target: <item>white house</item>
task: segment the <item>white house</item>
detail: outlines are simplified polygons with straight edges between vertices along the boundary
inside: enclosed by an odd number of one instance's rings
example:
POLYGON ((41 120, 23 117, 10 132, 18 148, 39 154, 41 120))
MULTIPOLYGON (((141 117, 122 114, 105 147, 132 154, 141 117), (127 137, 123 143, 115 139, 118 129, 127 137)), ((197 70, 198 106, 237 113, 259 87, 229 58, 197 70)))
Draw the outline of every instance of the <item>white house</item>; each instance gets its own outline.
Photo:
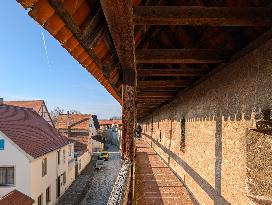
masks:
POLYGON ((43 205, 47 204, 52 205, 56 203, 58 199, 70 185, 75 178, 74 159, 74 153, 73 143, 69 142, 67 138, 59 134, 55 128, 50 125, 36 112, 32 109, 6 105, 0 105, 0 198, 15 189, 30 197, 35 200, 34 205, 43 205))

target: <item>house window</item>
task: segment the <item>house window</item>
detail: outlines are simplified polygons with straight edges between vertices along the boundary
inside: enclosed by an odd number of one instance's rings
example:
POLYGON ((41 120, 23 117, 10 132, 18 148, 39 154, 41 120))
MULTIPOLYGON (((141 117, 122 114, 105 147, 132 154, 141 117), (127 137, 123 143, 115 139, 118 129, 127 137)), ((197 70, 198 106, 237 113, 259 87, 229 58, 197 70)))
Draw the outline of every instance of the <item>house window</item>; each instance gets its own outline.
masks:
POLYGON ((57 151, 57 162, 59 166, 60 163, 60 151, 57 151))
POLYGON ((38 201, 38 205, 43 205, 43 194, 41 194, 38 198, 37 203, 38 201))
POLYGON ((180 143, 180 150, 184 152, 185 152, 185 119, 184 117, 181 121, 181 128, 180 143))
POLYGON ((0 167, 0 186, 14 185, 15 184, 14 175, 15 175, 14 171, 14 167, 0 167))
POLYGON ((67 184, 66 183, 66 172, 64 172, 63 175, 63 185, 67 184))
POLYGON ((51 195, 50 190, 51 192, 50 187, 50 185, 46 190, 46 204, 50 204, 49 203, 51 200, 51 195))
POLYGON ((42 176, 45 176, 47 173, 47 158, 44 158, 42 161, 42 176))
POLYGON ((65 165, 66 157, 66 153, 64 149, 63 151, 63 162, 65 165))

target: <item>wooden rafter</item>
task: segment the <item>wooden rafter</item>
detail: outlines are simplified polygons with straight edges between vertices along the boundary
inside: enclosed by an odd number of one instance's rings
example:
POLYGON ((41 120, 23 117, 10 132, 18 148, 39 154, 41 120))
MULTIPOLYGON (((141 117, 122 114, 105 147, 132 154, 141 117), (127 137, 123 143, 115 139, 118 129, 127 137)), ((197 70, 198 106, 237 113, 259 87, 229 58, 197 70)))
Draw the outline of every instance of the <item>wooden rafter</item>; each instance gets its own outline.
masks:
POLYGON ((99 9, 95 16, 92 19, 90 23, 85 29, 82 34, 82 37, 81 37, 85 44, 92 48, 93 46, 98 40, 106 30, 107 26, 105 20, 102 9, 99 9))
POLYGON ((188 87, 190 83, 190 81, 186 80, 158 80, 154 81, 150 80, 148 81, 144 81, 140 80, 139 82, 138 80, 138 87, 180 87, 178 88, 183 87, 188 87))
POLYGON ((263 7, 236 8, 222 7, 213 7, 185 6, 181 7, 173 6, 137 6, 133 8, 133 20, 135 25, 191 25, 220 26, 265 26, 272 25, 272 12, 271 8, 263 7))
POLYGON ((229 52, 225 50, 215 49, 143 49, 141 50, 136 50, 136 62, 139 63, 197 63, 221 63, 228 59, 229 55, 229 52))
POLYGON ((111 69, 103 65, 101 61, 90 46, 85 40, 82 32, 78 26, 75 23, 73 19, 68 12, 64 7, 61 0, 48 0, 49 3, 58 15, 66 25, 72 33, 78 40, 82 46, 88 53, 94 62, 102 71, 105 77, 107 77, 109 74, 110 70, 111 69))
POLYGON ((132 85, 136 82, 132 80, 135 79, 136 74, 135 59, 134 30, 132 19, 132 2, 128 1, 110 0, 112 1, 105 0, 101 0, 101 6, 105 15, 111 35, 114 42, 115 46, 123 71, 123 80, 127 84, 132 85))

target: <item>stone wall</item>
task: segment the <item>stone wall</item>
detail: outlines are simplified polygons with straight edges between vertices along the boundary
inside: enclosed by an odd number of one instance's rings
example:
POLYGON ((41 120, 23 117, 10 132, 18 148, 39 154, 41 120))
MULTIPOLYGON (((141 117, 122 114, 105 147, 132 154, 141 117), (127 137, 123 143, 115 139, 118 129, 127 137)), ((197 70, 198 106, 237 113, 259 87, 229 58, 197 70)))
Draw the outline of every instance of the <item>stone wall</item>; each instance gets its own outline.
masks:
MULTIPOLYGON (((185 183, 200 204, 206 205, 211 204, 234 204, 249 205, 254 203, 251 197, 254 194, 271 193, 267 186, 258 186, 259 182, 253 181, 250 186, 252 187, 256 186, 259 191, 253 193, 248 184, 249 175, 247 171, 248 161, 248 152, 253 152, 248 146, 247 136, 251 129, 256 128, 256 121, 263 109, 272 109, 272 40, 269 40, 251 52, 232 63, 228 65, 223 69, 210 77, 179 97, 169 104, 156 111, 142 122, 144 135, 160 155, 185 183), (181 149, 181 139, 183 138, 181 126, 183 118, 185 118, 185 147, 181 149)), ((272 166, 272 161, 265 165, 259 164, 261 170, 263 166, 272 166)), ((250 133, 254 136, 256 133, 250 133)))

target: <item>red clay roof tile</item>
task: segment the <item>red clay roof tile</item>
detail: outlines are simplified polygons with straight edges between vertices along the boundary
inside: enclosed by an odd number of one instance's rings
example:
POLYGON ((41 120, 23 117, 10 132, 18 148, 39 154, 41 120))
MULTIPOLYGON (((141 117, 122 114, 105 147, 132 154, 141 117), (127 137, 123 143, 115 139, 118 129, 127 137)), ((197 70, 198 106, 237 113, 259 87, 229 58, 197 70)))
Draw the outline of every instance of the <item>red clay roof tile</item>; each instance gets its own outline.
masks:
POLYGON ((34 111, 39 112, 40 108, 41 110, 42 104, 45 102, 42 100, 34 100, 30 101, 4 101, 4 104, 8 105, 19 106, 19 107, 32 108, 34 111))
POLYGON ((0 204, 3 205, 32 205, 35 201, 30 197, 16 190, 14 190, 9 193, 1 198, 0 199, 0 204))

